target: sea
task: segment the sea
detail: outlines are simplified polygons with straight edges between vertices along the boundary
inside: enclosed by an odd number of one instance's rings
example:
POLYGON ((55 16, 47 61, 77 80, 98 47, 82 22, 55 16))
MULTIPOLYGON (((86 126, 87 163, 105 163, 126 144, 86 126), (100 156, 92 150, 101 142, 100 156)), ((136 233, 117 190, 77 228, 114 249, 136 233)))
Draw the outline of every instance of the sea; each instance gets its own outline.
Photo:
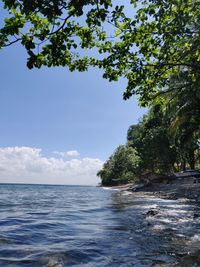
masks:
POLYGON ((186 266, 200 266, 200 209, 198 205, 184 200, 166 200, 138 193, 131 193, 105 189, 101 187, 83 186, 26 185, 18 184, 0 184, 0 267, 62 267, 66 266, 99 267, 121 266, 126 267, 133 266, 137 267, 186 266))

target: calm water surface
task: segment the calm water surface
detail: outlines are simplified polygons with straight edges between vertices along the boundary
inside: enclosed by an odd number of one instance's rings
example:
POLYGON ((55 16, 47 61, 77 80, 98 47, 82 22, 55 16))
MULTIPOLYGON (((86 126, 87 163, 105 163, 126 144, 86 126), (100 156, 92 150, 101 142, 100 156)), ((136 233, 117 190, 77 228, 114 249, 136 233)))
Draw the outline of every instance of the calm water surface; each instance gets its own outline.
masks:
POLYGON ((198 206, 179 201, 163 200, 138 194, 125 194, 118 191, 92 187, 67 186, 21 185, 0 185, 0 266, 19 267, 41 266, 52 267, 77 266, 99 267, 108 266, 122 266, 126 267, 133 266, 139 267, 162 266, 200 266, 199 257, 194 253, 199 250, 200 240, 200 214, 198 206), (158 213, 154 216, 148 215, 148 210, 154 210, 158 213))

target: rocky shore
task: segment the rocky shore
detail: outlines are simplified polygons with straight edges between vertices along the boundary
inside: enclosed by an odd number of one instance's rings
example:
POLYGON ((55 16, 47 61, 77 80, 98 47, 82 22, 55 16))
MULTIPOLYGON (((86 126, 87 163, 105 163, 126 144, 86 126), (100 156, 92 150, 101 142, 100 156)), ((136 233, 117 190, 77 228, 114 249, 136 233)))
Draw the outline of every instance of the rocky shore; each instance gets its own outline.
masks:
POLYGON ((187 201, 191 201, 200 202, 200 184, 198 180, 191 176, 187 176, 185 177, 176 177, 168 182, 169 183, 157 182, 152 182, 145 184, 129 184, 117 186, 113 186, 112 189, 117 189, 122 191, 137 192, 141 192, 144 194, 149 195, 153 195, 160 198, 167 199, 184 199, 187 201))
POLYGON ((194 183, 193 179, 189 178, 185 178, 183 179, 176 179, 172 182, 168 184, 157 183, 153 183, 149 185, 142 187, 144 188, 137 189, 137 191, 142 191, 143 193, 152 195, 156 196, 160 198, 169 199, 184 199, 189 201, 193 201, 200 202, 200 183, 194 183))

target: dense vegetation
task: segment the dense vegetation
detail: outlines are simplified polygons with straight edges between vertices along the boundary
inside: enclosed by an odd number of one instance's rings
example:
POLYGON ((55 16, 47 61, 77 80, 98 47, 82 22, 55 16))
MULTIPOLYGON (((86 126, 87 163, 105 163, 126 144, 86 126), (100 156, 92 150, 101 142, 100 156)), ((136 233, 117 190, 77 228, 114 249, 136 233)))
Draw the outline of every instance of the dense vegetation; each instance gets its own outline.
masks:
POLYGON ((199 37, 200 33, 199 26, 200 0, 168 0, 164 1, 158 0, 132 0, 122 1, 124 5, 116 5, 117 1, 107 0, 46 0, 42 1, 34 0, 2 0, 5 9, 9 11, 9 15, 4 21, 4 25, 0 30, 0 47, 5 47, 20 42, 28 52, 27 65, 30 69, 34 67, 39 68, 44 65, 49 67, 54 66, 68 66, 71 71, 75 70, 84 71, 90 66, 102 68, 104 72, 103 77, 113 81, 123 76, 129 81, 123 97, 127 98, 134 94, 139 94, 141 103, 146 104, 159 93, 165 91, 170 84, 171 75, 178 76, 182 73, 190 87, 197 84, 199 79, 200 60, 199 37))
MULTIPOLYGON (((199 140, 199 123, 197 128, 193 126, 198 122, 195 120, 186 118, 173 113, 172 117, 172 110, 169 106, 170 101, 164 101, 164 97, 161 103, 153 105, 150 110, 137 125, 133 125, 128 129, 127 138, 127 144, 123 146, 118 147, 111 157, 106 161, 102 169, 97 173, 101 178, 103 185, 117 185, 132 182, 137 182, 144 179, 145 175, 151 173, 163 176, 170 175, 174 172, 183 170, 187 167, 193 169, 199 164, 200 157, 199 140)), ((175 109, 174 113, 177 113, 177 109, 175 109)))
POLYGON ((135 179, 145 172, 149 171, 161 173, 169 173, 175 170, 183 169, 188 165, 193 169, 199 158, 200 113, 200 0, 164 0, 132 0, 126 1, 125 6, 116 4, 115 0, 46 0, 42 1, 32 0, 3 0, 4 7, 9 13, 0 31, 0 49, 20 42, 28 52, 27 64, 28 68, 45 66, 49 67, 56 66, 68 67, 70 71, 76 70, 85 71, 91 66, 101 68, 103 72, 103 77, 111 81, 117 81, 119 77, 127 78, 127 87, 124 93, 124 99, 128 98, 135 94, 139 95, 140 105, 148 106, 150 111, 137 125, 131 126, 128 132, 127 144, 118 148, 105 164, 99 174, 105 184, 125 183, 135 179))
POLYGON ((108 160, 104 165, 103 169, 97 174, 101 177, 103 186, 104 185, 108 185, 125 184, 129 182, 136 181, 137 181, 137 175, 139 170, 138 170, 140 163, 140 157, 139 157, 137 152, 133 147, 126 145, 122 146, 119 146, 116 150, 115 152, 108 160))

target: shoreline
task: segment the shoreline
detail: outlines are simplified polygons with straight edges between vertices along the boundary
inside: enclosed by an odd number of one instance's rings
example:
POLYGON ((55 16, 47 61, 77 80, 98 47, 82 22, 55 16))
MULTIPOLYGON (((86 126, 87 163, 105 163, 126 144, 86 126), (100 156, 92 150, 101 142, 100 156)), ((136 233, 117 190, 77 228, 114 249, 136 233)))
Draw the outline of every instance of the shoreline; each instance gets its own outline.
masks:
POLYGON ((176 178, 169 183, 152 183, 154 182, 147 184, 128 184, 116 186, 101 186, 109 189, 113 189, 121 191, 127 191, 132 193, 133 194, 136 192, 140 192, 146 195, 153 196, 163 199, 173 199, 171 200, 185 199, 185 201, 196 202, 200 203, 200 183, 198 183, 194 182, 194 178, 192 177, 188 177, 184 178, 176 178))

